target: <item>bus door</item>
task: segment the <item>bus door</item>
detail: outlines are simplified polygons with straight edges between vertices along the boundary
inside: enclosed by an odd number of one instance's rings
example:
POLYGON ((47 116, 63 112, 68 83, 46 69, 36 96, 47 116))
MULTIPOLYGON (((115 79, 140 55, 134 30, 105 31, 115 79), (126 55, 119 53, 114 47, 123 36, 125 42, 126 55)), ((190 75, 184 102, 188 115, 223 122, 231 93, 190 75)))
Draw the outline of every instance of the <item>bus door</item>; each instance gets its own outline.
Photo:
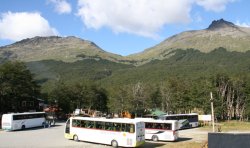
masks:
POLYGON ((68 119, 66 123, 65 132, 66 134, 70 134, 70 119, 68 119))

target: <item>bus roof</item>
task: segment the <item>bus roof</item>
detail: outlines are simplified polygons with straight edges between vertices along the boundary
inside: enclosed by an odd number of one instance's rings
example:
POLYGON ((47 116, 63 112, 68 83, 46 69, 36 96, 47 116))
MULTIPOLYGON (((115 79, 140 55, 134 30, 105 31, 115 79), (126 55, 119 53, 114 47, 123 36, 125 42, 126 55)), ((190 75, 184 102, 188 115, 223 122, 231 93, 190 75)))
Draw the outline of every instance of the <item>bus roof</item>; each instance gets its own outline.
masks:
POLYGON ((21 113, 13 113, 3 114, 6 115, 18 115, 31 114, 37 114, 44 113, 45 115, 45 112, 25 112, 21 113))
POLYGON ((134 119, 124 118, 111 118, 95 117, 69 117, 72 119, 86 120, 93 121, 97 121, 110 122, 125 123, 135 123, 142 122, 134 119))
POLYGON ((176 120, 163 120, 159 119, 147 118, 136 118, 137 121, 147 122, 160 123, 170 123, 179 122, 176 120))
POLYGON ((161 115, 164 116, 179 116, 192 115, 198 115, 198 113, 192 113, 188 114, 173 114, 161 115))

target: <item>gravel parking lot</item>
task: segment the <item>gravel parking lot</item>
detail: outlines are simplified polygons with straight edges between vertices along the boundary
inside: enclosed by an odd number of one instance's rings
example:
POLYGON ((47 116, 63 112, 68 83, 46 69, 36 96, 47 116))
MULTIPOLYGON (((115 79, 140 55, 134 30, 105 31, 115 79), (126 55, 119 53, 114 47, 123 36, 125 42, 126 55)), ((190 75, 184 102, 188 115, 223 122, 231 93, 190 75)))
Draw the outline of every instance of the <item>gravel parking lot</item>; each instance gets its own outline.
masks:
MULTIPOLYGON (((0 147, 3 148, 57 148, 100 148, 104 147, 106 148, 110 146, 105 145, 89 143, 85 142, 76 142, 72 140, 65 139, 64 136, 64 123, 57 123, 57 125, 53 127, 49 128, 36 128, 28 129, 21 131, 14 131, 8 132, 4 131, 0 131, 0 147)), ((146 141, 146 144, 142 148, 162 147, 166 148, 179 143, 190 142, 202 142, 206 141, 207 137, 207 133, 206 131, 202 131, 197 128, 193 129, 183 130, 179 132, 180 138, 180 140, 176 142, 158 142, 146 141)))

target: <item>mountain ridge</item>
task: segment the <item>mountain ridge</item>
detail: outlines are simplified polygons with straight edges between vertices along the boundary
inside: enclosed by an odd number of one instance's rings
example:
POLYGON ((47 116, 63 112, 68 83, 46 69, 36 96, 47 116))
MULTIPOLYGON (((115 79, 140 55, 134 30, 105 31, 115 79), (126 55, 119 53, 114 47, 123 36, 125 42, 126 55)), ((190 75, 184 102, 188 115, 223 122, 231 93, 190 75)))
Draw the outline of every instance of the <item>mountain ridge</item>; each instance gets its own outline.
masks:
POLYGON ((236 25, 230 22, 220 19, 221 20, 214 21, 210 24, 208 28, 201 30, 195 30, 182 32, 178 34, 172 36, 166 39, 160 43, 139 53, 134 54, 127 56, 131 59, 141 60, 146 63, 152 60, 157 59, 161 60, 169 57, 171 52, 178 49, 182 49, 186 50, 191 48, 199 50, 206 53, 211 51, 217 48, 222 47, 226 48, 229 51, 233 51, 244 52, 250 50, 250 28, 242 27, 236 25))
POLYGON ((206 29, 200 30, 185 31, 170 37, 161 42, 160 43, 141 52, 126 56, 117 55, 117 54, 110 53, 102 49, 97 45, 93 42, 78 38, 73 36, 63 37, 56 36, 42 37, 37 37, 25 39, 9 45, 0 47, 0 60, 20 60, 25 62, 47 60, 53 60, 67 62, 74 62, 79 60, 90 59, 96 59, 94 60, 105 59, 114 62, 126 64, 141 65, 149 62, 153 60, 162 60, 171 57, 176 49, 181 49, 185 50, 190 48, 199 50, 199 51, 207 53, 217 48, 221 47, 225 48, 229 51, 233 51, 244 52, 250 50, 250 28, 242 27, 236 25, 231 22, 226 21, 223 19, 218 20, 214 20, 206 29))
POLYGON ((0 47, 0 54, 3 59, 6 58, 12 60, 19 60, 27 62, 33 61, 48 60, 54 60, 68 62, 73 62, 84 59, 89 58, 94 58, 98 60, 100 58, 106 59, 115 62, 120 62, 118 61, 124 58, 122 56, 107 52, 102 49, 94 43, 90 41, 81 39, 73 36, 63 37, 56 36, 42 37, 36 36, 38 37, 24 39, 9 45, 0 47))

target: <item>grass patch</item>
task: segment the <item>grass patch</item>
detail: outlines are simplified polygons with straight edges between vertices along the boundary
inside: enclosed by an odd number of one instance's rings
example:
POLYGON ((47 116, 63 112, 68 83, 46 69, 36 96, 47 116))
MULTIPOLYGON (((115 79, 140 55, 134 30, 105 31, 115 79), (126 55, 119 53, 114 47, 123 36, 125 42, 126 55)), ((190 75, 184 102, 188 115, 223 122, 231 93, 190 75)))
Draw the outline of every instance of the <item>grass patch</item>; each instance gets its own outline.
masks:
POLYGON ((173 142, 175 143, 167 143, 166 146, 163 147, 170 148, 200 148, 204 146, 205 145, 205 141, 204 143, 192 142, 175 142, 177 143, 173 142))
POLYGON ((250 122, 246 122, 234 121, 228 121, 220 123, 222 131, 226 131, 224 132, 229 131, 250 131, 250 122))
MULTIPOLYGON (((240 132, 249 131, 250 133, 250 122, 233 121, 232 121, 222 121, 224 122, 219 122, 215 124, 215 131, 218 131, 218 128, 221 128, 221 132, 239 131, 240 132)), ((208 126, 206 126, 199 128, 202 130, 212 131, 212 125, 208 126)))

